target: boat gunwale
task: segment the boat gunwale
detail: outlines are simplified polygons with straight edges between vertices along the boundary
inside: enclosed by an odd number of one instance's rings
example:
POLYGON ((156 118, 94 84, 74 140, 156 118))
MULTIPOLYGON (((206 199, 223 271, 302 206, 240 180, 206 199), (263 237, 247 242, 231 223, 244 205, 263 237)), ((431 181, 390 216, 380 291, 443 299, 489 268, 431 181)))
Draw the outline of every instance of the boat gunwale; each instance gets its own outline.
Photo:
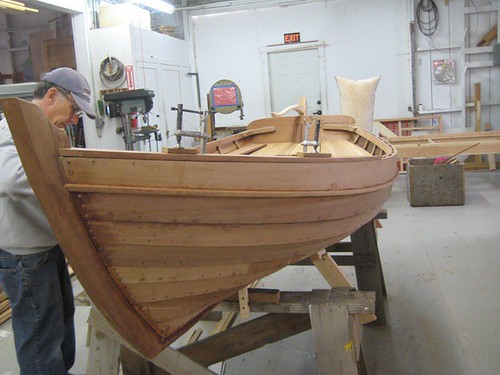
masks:
POLYGON ((198 162, 227 162, 258 163, 345 163, 384 160, 386 156, 364 156, 342 157, 337 158, 333 157, 326 158, 322 157, 281 156, 238 155, 224 154, 175 154, 135 151, 87 149, 62 148, 58 150, 60 157, 64 162, 66 158, 111 159, 128 160, 167 161, 198 162))

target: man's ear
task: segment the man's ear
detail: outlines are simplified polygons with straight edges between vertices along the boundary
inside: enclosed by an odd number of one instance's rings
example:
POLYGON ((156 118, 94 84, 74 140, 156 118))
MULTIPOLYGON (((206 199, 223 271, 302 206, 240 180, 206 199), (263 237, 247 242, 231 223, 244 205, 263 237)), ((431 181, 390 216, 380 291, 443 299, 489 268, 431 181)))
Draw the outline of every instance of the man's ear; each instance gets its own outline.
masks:
POLYGON ((58 95, 58 90, 54 87, 50 87, 47 91, 44 97, 45 97, 46 100, 51 103, 55 101, 58 95))

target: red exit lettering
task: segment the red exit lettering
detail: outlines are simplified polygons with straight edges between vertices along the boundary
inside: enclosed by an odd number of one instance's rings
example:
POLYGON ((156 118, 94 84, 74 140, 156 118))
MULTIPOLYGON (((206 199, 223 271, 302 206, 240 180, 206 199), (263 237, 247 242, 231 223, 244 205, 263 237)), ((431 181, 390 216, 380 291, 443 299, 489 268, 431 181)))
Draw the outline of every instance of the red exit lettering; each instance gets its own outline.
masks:
POLYGON ((287 33, 289 34, 284 34, 284 42, 285 44, 290 43, 299 43, 300 41, 300 33, 287 33))

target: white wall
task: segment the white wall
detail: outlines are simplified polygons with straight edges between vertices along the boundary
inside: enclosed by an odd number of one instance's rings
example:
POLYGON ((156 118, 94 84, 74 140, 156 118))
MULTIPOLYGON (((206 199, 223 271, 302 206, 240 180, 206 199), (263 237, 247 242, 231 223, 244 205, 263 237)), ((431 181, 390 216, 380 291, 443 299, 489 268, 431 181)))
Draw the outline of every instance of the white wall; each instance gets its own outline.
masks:
POLYGON ((482 7, 492 4, 498 6, 498 1, 482 0, 454 0, 445 5, 443 0, 435 0, 439 10, 439 23, 435 33, 430 37, 424 36, 415 24, 415 42, 417 50, 415 58, 416 101, 423 104, 424 108, 423 114, 430 113, 436 113, 442 116, 445 129, 450 128, 462 129, 466 127, 474 128, 475 122, 475 113, 472 107, 464 104, 474 102, 474 83, 481 83, 482 121, 483 125, 489 122, 495 130, 500 130, 500 69, 487 67, 473 68, 466 69, 469 60, 473 62, 486 62, 491 59, 491 52, 472 54, 464 53, 465 49, 476 46, 482 38, 498 21, 498 12, 493 11, 473 13, 466 13, 467 8, 481 10, 482 7), (451 59, 455 66, 455 82, 448 84, 437 83, 432 77, 432 61, 441 59, 451 59))
MULTIPOLYGON (((188 42, 130 25, 121 26, 89 30, 89 37, 92 83, 96 99, 102 99, 99 91, 114 88, 127 88, 126 82, 118 86, 119 81, 115 84, 101 80, 99 73, 101 62, 111 56, 117 59, 125 66, 133 66, 135 85, 136 89, 144 88, 155 91, 149 125, 158 125, 163 141, 159 146, 159 152, 162 146, 173 146, 175 142, 173 135, 176 124, 176 113, 169 109, 182 102, 187 109, 196 109, 195 96, 192 90, 192 79, 186 75, 190 69, 188 42), (167 139, 167 130, 171 137, 167 139)), ((111 118, 103 116, 105 123, 100 136, 93 121, 85 121, 85 130, 87 147, 106 149, 124 149, 124 142, 121 135, 116 134, 116 128, 122 126, 120 118, 111 118)), ((187 130, 193 130, 198 127, 197 116, 184 114, 183 128, 187 130)), ((183 145, 190 146, 192 139, 184 139, 183 145)), ((152 151, 156 151, 156 144, 152 142, 152 151)), ((146 147, 141 149, 149 150, 148 143, 146 147)))
POLYGON ((407 2, 399 0, 360 0, 354 1, 340 0, 319 2, 283 7, 273 7, 218 14, 202 14, 198 11, 192 13, 191 33, 195 63, 199 73, 203 103, 206 108, 205 97, 213 83, 221 79, 229 79, 235 81, 241 89, 244 103, 245 121, 239 121, 237 112, 230 115, 216 115, 217 126, 245 124, 254 119, 269 116, 265 111, 264 80, 261 50, 269 45, 283 43, 283 33, 300 32, 302 41, 317 40, 327 42, 325 51, 327 96, 329 112, 334 114, 340 111, 338 90, 334 78, 335 74, 357 80, 382 75, 376 94, 375 117, 406 117, 411 115, 407 108, 412 105, 410 65, 408 15, 407 2))

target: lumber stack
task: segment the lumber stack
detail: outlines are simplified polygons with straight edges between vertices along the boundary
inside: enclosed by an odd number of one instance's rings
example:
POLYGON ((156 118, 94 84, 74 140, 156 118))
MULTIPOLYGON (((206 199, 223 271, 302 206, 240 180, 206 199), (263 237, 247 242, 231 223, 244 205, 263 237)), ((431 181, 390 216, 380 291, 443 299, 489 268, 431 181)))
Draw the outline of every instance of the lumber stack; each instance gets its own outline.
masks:
POLYGON ((7 297, 4 292, 0 289, 0 325, 1 325, 5 322, 10 319, 11 315, 11 308, 7 297))

